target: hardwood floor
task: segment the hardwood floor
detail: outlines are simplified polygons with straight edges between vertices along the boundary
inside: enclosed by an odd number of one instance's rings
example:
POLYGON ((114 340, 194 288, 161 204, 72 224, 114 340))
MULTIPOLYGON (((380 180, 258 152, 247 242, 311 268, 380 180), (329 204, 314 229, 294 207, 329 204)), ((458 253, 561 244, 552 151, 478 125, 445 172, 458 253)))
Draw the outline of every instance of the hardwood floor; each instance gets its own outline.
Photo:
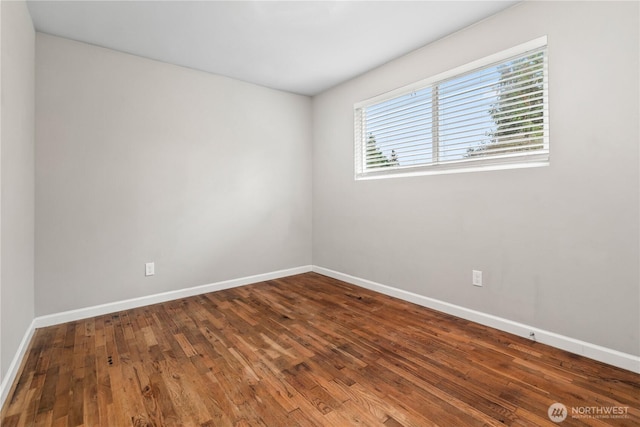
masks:
POLYGON ((20 375, 0 415, 2 427, 30 425, 45 426, 375 426, 398 427, 502 425, 593 425, 640 426, 640 375, 626 371, 312 273, 299 275, 36 330, 20 375), (549 421, 548 407, 556 401, 565 405, 569 416, 559 424, 549 421), (600 418, 586 418, 585 410, 600 418))

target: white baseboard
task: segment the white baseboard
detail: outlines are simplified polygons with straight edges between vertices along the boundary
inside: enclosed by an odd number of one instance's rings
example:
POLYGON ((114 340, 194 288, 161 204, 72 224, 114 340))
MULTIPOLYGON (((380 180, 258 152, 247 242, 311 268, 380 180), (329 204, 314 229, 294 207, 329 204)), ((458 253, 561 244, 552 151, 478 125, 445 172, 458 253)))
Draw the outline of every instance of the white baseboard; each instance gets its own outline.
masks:
POLYGON ((199 286, 115 302, 37 317, 32 322, 25 334, 7 372, 0 385, 0 408, 4 405, 15 379, 19 372, 20 366, 36 329, 111 313, 192 296, 246 285, 312 271, 312 266, 308 265, 266 273, 199 286))
POLYGON ((38 317, 34 320, 36 328, 45 327, 102 315, 135 308, 202 294, 246 285, 312 271, 312 266, 308 265, 240 278, 172 291, 120 301, 43 316, 38 317))
POLYGON ((435 299, 339 272, 314 265, 312 271, 384 294, 452 315, 516 335, 527 338, 532 331, 535 335, 536 341, 573 353, 640 374, 640 357, 579 340, 524 324, 435 299))
POLYGON ((0 408, 2 408, 6 399, 17 376, 23 359, 25 356, 32 338, 35 331, 35 319, 29 326, 22 339, 9 367, 6 374, 3 378, 0 384, 0 408))

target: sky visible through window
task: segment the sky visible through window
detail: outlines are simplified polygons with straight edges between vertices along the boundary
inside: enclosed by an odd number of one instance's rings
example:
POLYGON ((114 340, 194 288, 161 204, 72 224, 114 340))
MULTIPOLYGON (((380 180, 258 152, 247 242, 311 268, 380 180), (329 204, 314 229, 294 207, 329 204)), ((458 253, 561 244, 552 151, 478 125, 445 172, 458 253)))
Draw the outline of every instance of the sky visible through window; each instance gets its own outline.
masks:
POLYGON ((370 106, 366 108, 366 129, 368 138, 374 137, 377 148, 388 159, 393 158, 397 160, 396 166, 409 166, 433 162, 434 132, 437 131, 437 148, 439 161, 451 161, 462 160, 468 157, 470 149, 479 148, 489 143, 496 126, 491 113, 491 107, 498 102, 498 85, 501 75, 497 65, 448 80, 427 88, 370 106), (434 124, 434 105, 437 110, 438 121, 434 124), (433 99, 436 90, 437 100, 433 99))
POLYGON ((447 161, 460 160, 468 156, 469 148, 479 148, 491 142, 491 136, 496 129, 496 125, 491 114, 491 107, 498 102, 498 84, 501 75, 496 66, 444 82, 439 85, 440 108, 439 115, 439 139, 440 159, 447 161))

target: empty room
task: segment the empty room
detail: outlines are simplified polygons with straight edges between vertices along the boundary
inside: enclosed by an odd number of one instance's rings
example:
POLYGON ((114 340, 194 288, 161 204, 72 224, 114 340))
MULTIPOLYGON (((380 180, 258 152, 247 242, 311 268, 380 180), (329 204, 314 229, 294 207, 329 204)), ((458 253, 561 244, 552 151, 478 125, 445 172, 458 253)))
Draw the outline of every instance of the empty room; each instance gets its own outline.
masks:
POLYGON ((1 0, 0 9, 0 426, 267 426, 640 426, 640 1, 49 1, 1 0))

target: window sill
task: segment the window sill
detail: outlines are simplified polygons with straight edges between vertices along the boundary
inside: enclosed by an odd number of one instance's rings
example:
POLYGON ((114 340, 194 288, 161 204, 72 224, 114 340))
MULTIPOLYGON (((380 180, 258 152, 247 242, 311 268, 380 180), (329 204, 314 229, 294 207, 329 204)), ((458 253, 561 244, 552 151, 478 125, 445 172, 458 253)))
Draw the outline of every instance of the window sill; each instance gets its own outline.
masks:
POLYGON ((419 167, 395 168, 391 170, 387 170, 357 174, 355 177, 355 181, 395 178, 414 177, 418 176, 437 175, 478 172, 532 168, 549 166, 549 159, 548 159, 514 163, 510 163, 480 164, 450 167, 452 165, 435 165, 419 167))

